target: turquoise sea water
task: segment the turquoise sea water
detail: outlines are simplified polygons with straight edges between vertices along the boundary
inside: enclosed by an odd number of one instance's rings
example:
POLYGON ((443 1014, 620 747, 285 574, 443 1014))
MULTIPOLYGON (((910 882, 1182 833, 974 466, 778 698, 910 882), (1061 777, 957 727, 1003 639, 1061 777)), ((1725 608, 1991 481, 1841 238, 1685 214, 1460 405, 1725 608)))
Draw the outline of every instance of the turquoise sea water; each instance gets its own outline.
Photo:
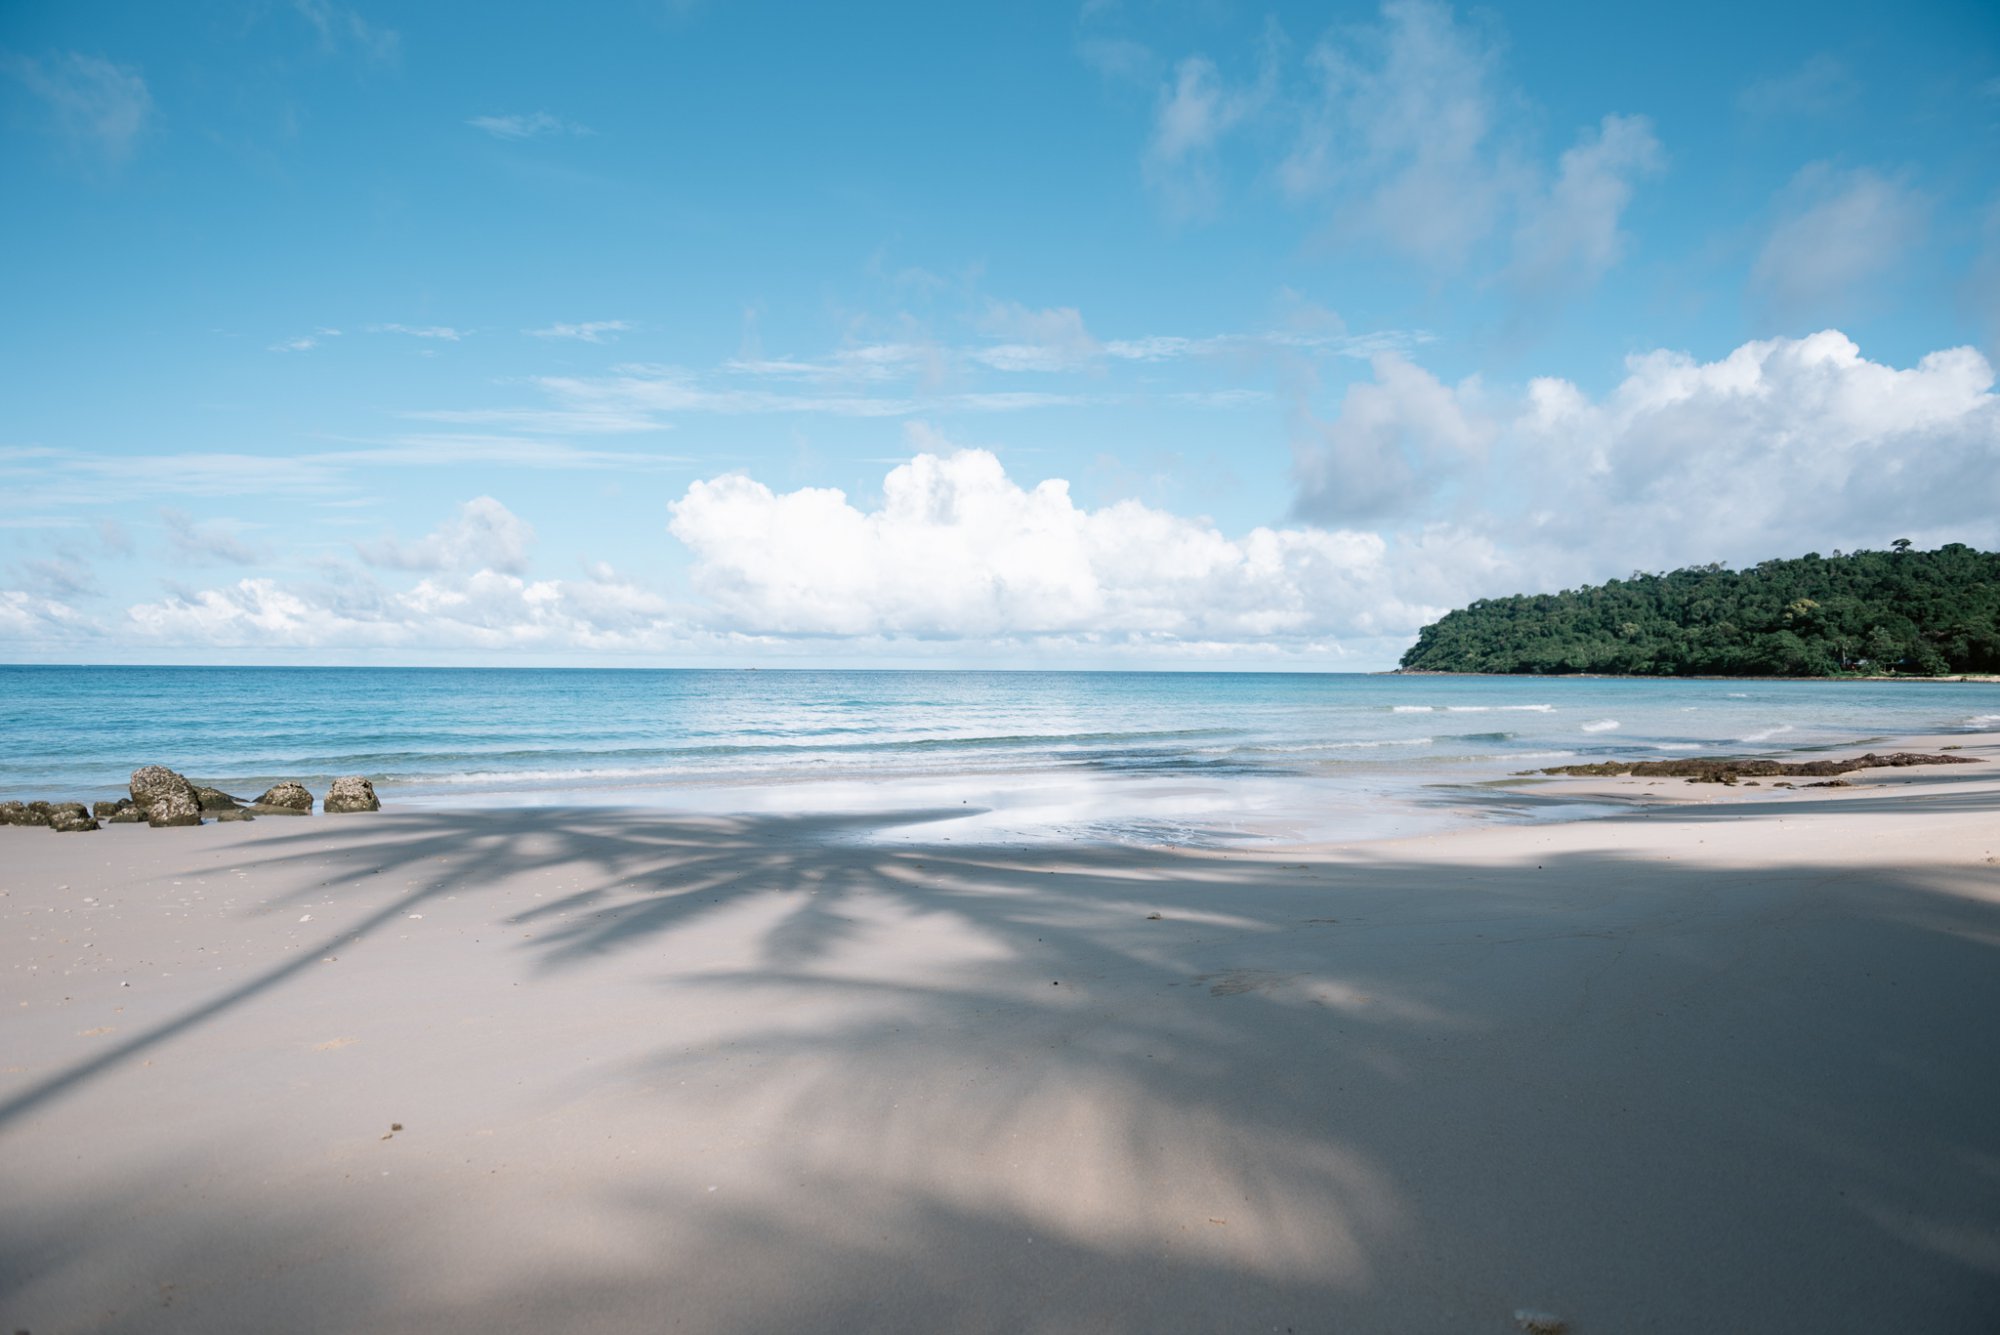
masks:
POLYGON ((993 793, 1043 792, 1046 806, 1122 818, 1171 793, 1176 810, 1352 810, 1480 782, 1538 764, 1626 755, 1739 754, 1853 745, 1899 733, 2000 731, 2000 685, 1980 683, 1861 683, 1413 677, 1338 674, 164 668, 0 666, 0 797, 93 797, 117 794, 134 766, 160 762, 242 794, 291 777, 317 788, 339 773, 371 776, 389 803, 630 802, 710 809, 774 809, 844 791, 836 805, 876 800, 994 802, 993 793))

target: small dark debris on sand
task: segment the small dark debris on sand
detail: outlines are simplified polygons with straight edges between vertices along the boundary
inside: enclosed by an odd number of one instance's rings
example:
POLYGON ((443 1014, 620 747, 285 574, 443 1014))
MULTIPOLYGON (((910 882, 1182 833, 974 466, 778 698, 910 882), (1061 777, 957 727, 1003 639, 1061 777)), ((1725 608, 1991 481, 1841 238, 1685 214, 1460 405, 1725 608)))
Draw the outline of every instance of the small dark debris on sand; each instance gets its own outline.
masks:
POLYGON ((1683 777, 1690 781, 1733 785, 1743 778, 1786 776, 1830 777, 1869 768, 1896 768, 1923 765, 1981 763, 1974 757, 1951 755, 1899 752, 1886 755, 1871 753, 1842 760, 1819 760, 1803 762, 1784 762, 1762 759, 1682 759, 1651 761, 1614 761, 1553 767, 1529 772, 1550 775, 1592 777, 1631 776, 1683 777))

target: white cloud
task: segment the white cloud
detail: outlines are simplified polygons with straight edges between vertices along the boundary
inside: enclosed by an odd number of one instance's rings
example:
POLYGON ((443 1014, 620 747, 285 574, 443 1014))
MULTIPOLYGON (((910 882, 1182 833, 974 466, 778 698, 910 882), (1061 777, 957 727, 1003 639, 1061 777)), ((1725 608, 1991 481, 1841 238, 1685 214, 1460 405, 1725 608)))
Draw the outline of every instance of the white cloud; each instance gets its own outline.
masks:
POLYGON ((1565 380, 1532 381, 1512 427, 1514 447, 1505 466, 1527 488, 1537 533, 1522 536, 1598 554, 1594 559, 1651 568, 1711 560, 1746 561, 1836 547, 1881 546, 1897 536, 1992 545, 2000 535, 2000 409, 1991 364, 1970 347, 1935 351, 1907 370, 1870 361, 1839 331, 1751 342, 1707 364, 1662 350, 1631 358, 1624 382, 1596 403, 1565 380))
POLYGON ((710 600, 712 626, 762 635, 976 639, 1080 638, 1095 643, 1204 644, 1276 637, 1290 641, 1411 631, 1437 609, 1411 605, 1396 595, 1387 542, 1372 533, 1260 528, 1233 540, 1208 523, 1128 501, 1093 510, 1078 507, 1060 478, 1023 488, 988 451, 962 450, 947 456, 923 453, 887 474, 881 507, 863 511, 838 490, 811 487, 781 494, 748 477, 731 475, 694 483, 672 507, 670 530, 696 557, 692 583, 710 600))
POLYGON ((1246 87, 1228 87, 1215 63, 1204 56, 1191 56, 1178 62, 1169 81, 1159 91, 1152 134, 1143 161, 1145 179, 1175 213, 1198 217, 1211 211, 1218 199, 1219 148, 1224 138, 1263 109, 1275 91, 1276 65, 1269 41, 1259 77, 1246 87))
POLYGON ((328 585, 287 586, 270 579, 245 579, 223 587, 182 592, 128 609, 129 627, 149 640, 179 646, 238 648, 556 650, 611 652, 667 651, 701 639, 681 632, 665 600, 635 585, 602 579, 537 581, 491 570, 425 578, 409 589, 393 590, 353 577, 328 585))
POLYGON ((482 496, 464 503, 458 513, 424 538, 405 544, 390 536, 373 541, 353 544, 362 561, 372 566, 415 571, 439 571, 489 569, 520 575, 526 568, 535 537, 532 527, 491 496, 482 496))
POLYGON ((1296 146, 1279 168, 1279 182, 1296 198, 1330 195, 1336 206, 1336 227, 1371 238, 1424 263, 1447 269, 1463 266, 1475 246, 1493 232, 1511 196, 1523 189, 1525 172, 1514 149, 1496 135, 1502 97, 1496 88, 1500 44, 1456 23, 1449 7, 1424 0, 1391 0, 1383 6, 1381 27, 1317 45, 1309 57, 1318 93, 1305 113, 1296 146))
POLYGON ((387 323, 369 326, 369 333, 396 333, 423 339, 456 342, 464 336, 463 331, 447 326, 423 326, 415 327, 397 323, 387 323))
POLYGON ((0 590, 0 640, 25 645, 68 642, 88 636, 94 629, 94 623, 66 603, 19 590, 0 590))
POLYGON ((239 533, 241 525, 233 520, 220 520, 198 523, 183 511, 163 507, 159 515, 167 537, 169 554, 177 561, 199 564, 218 563, 245 565, 258 563, 266 558, 267 553, 243 540, 239 533))
POLYGON ((1314 422, 1302 402, 1294 406, 1294 473, 1297 484, 1296 513, 1314 521, 1397 520, 1418 516, 1424 503, 1466 467, 1482 459, 1495 434, 1494 424, 1478 406, 1480 391, 1476 380, 1455 388, 1446 386, 1427 371, 1392 353, 1373 359, 1373 381, 1358 381, 1347 388, 1338 416, 1329 423, 1314 422))
POLYGON ((1067 371, 1086 366, 1103 351, 1087 330, 1080 313, 1074 306, 1034 310, 1017 303, 990 302, 981 323, 985 331, 1006 341, 971 352, 973 360, 1000 371, 1067 371))
POLYGON ((517 141, 560 135, 583 136, 594 133, 589 127, 555 116, 545 111, 538 111, 531 114, 487 115, 469 118, 466 123, 496 138, 517 141))
POLYGON ((1561 156, 1555 180, 1547 193, 1525 203, 1516 233, 1513 277, 1532 288, 1561 288, 1592 284, 1621 258, 1626 238, 1620 230, 1620 221, 1633 195, 1635 177, 1660 170, 1661 148, 1646 117, 1608 116, 1561 156))
POLYGON ((6 57, 5 68, 47 106, 56 132, 77 148, 95 153, 114 166, 128 158, 148 126, 155 106, 147 85, 139 71, 95 57, 72 53, 42 61, 20 56, 6 57))
POLYGON ((1800 171, 1783 194, 1780 214, 1754 266, 1752 285, 1776 319, 1785 323, 1845 317, 1874 281, 1893 271, 1921 238, 1927 224, 1927 202, 1909 186, 1868 169, 1842 171, 1819 162, 1800 171))
POLYGON ((526 331, 532 337, 569 339, 597 344, 615 340, 609 336, 632 330, 636 326, 625 320, 612 320, 575 323, 556 322, 545 328, 526 331))

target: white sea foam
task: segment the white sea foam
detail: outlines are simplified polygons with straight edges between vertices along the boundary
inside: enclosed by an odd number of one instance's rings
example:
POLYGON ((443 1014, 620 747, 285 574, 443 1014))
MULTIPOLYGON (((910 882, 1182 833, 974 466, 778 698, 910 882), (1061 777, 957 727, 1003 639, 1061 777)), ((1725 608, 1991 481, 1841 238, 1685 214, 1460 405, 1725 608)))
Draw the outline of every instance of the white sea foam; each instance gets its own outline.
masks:
POLYGON ((1399 713, 1416 713, 1433 712, 1433 706, 1427 705, 1396 705, 1392 707, 1392 712, 1399 713))
POLYGON ((1579 729, 1586 733, 1601 733, 1617 730, 1621 725, 1620 721, 1613 719, 1601 719, 1583 723, 1579 729))
POLYGON ((1540 752, 1520 753, 1508 758, 1512 760, 1563 759, 1576 757, 1578 753, 1574 751, 1552 751, 1550 752, 1540 752))
POLYGON ((1748 698, 1748 692, 1727 692, 1728 698, 1748 698))
POLYGON ((1996 723, 2000 723, 2000 714, 1981 714, 1968 717, 1966 721, 1967 726, 1982 727, 1996 723))
POLYGON ((1792 725, 1784 724, 1754 732, 1737 739, 1744 743, 1754 743, 1766 741, 1793 730, 1792 725))
POLYGON ((1697 743, 1657 743, 1652 745, 1652 749, 1663 751, 1694 751, 1702 749, 1702 745, 1697 743))
POLYGON ((1467 706, 1446 706, 1448 712, 1487 712, 1493 707, 1484 705, 1471 705, 1467 706))

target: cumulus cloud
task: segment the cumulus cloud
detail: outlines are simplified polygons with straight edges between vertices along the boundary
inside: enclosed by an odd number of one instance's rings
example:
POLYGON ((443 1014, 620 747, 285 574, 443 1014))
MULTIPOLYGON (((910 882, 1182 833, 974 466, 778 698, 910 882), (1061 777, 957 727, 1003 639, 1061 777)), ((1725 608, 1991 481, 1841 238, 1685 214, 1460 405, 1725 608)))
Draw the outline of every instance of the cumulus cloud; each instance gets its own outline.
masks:
POLYGON ((1526 487, 1538 539, 1647 567, 1711 560, 1749 561, 1811 549, 1883 545, 1896 536, 1993 544, 2000 532, 2000 412, 1991 364, 1971 347, 1937 351, 1904 370, 1870 360, 1838 330, 1801 338, 1756 340, 1711 363, 1665 350, 1632 357, 1624 381, 1596 402, 1565 379, 1533 380, 1511 429, 1507 470, 1526 487))
POLYGON ((1294 402, 1293 419, 1296 514, 1317 522, 1336 522, 1407 518, 1467 465, 1480 460, 1495 433, 1495 424, 1478 408, 1478 381, 1449 388, 1428 372, 1397 355, 1385 354, 1373 358, 1373 379, 1349 385, 1336 418, 1327 423, 1314 420, 1301 399, 1294 402))
POLYGON ((4 68, 46 106, 55 132, 77 149, 97 156, 114 166, 128 159, 151 121, 154 105, 148 86, 138 71, 103 59, 73 52, 42 61, 20 56, 4 57, 4 68))
POLYGON ((525 571, 535 538, 532 527, 493 497, 482 496, 463 503, 457 514, 423 538, 404 544, 392 536, 354 544, 360 558, 371 566, 410 571, 454 571, 488 569, 515 575, 525 571))
POLYGON ((1384 634, 1412 630, 1437 609, 1411 605, 1397 595, 1385 539, 1367 532, 1261 528, 1233 540, 1208 522, 1127 501, 1093 510, 1078 506, 1060 478, 1023 487, 989 451, 966 449, 947 455, 922 453, 886 475, 881 506, 862 510, 837 489, 805 488, 781 493, 740 474, 698 481, 672 506, 671 532, 694 554, 693 584, 708 600, 718 627, 774 635, 958 638, 1084 637, 1100 641, 1170 643, 1384 634))
POLYGON ((1924 235, 1928 210, 1926 201, 1910 186, 1869 169, 1839 170, 1822 163, 1803 168, 1782 194, 1779 214, 1753 268, 1752 286, 1774 319, 1786 323, 1845 317, 1874 281, 1892 272, 1924 235))

